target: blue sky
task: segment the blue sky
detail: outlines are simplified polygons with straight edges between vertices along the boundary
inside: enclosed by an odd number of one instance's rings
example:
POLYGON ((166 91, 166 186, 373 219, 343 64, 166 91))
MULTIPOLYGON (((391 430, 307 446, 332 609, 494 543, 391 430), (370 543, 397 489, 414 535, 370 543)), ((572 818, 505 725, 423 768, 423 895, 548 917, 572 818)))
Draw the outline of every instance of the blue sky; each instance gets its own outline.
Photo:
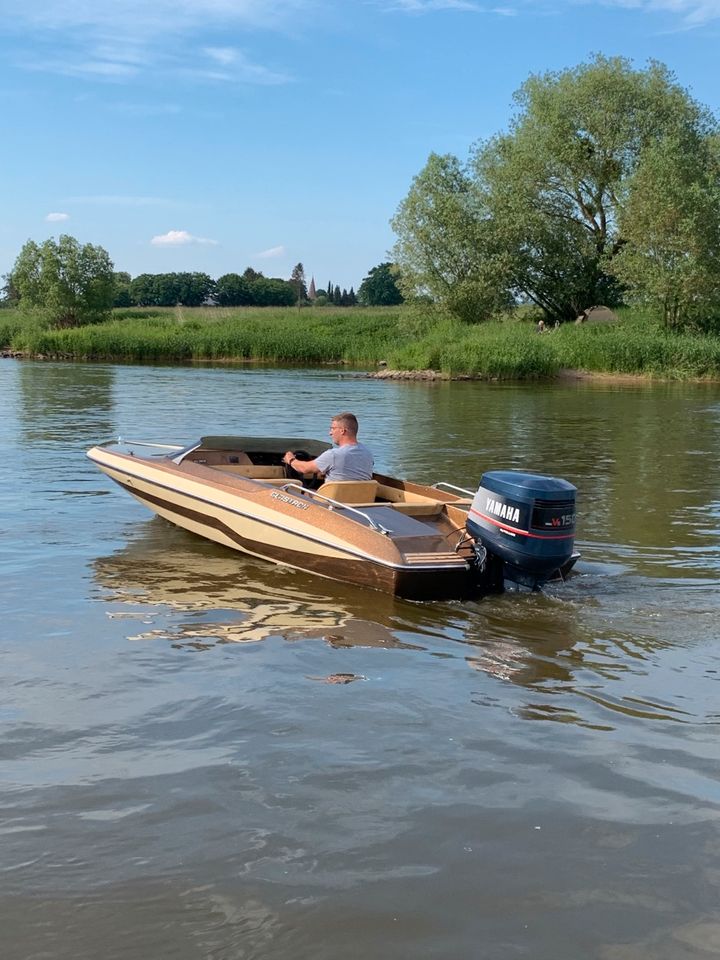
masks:
POLYGON ((118 269, 132 273, 201 270, 215 277, 252 266, 269 276, 287 277, 299 260, 318 285, 358 286, 370 268, 385 259, 394 240, 389 221, 431 151, 466 157, 470 145, 507 127, 512 113, 512 94, 529 74, 573 66, 597 53, 630 57, 639 68, 653 58, 666 63, 697 99, 719 114, 720 0, 488 0, 167 0, 0 0, 0 107, 3 121, 0 154, 0 275, 9 272, 23 243, 65 233, 106 248, 118 269))

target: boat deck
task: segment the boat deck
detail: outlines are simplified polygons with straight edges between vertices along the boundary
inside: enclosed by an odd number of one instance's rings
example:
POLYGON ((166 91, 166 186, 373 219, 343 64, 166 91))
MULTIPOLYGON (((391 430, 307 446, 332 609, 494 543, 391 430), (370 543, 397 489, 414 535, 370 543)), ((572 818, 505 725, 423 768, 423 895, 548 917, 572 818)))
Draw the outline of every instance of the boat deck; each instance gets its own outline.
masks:
POLYGON ((335 512, 365 526, 371 526, 371 521, 388 530, 395 537, 408 537, 427 536, 434 532, 431 515, 422 521, 389 504, 362 504, 350 509, 339 507, 331 507, 335 512))

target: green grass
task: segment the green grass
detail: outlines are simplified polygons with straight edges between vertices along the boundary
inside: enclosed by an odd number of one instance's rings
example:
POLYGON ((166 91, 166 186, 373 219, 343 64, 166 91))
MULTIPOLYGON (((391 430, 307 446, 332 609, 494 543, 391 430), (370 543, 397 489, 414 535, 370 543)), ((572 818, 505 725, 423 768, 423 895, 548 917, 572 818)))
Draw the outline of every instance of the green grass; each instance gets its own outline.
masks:
POLYGON ((430 307, 406 307, 337 309, 327 308, 213 308, 125 309, 116 311, 109 322, 70 329, 49 329, 40 316, 33 318, 12 310, 0 310, 0 347, 32 356, 67 359, 139 362, 171 362, 247 360, 314 365, 342 362, 370 367, 385 360, 391 368, 410 370, 433 369, 449 375, 491 379, 539 379, 553 377, 563 368, 609 373, 636 374, 667 378, 720 378, 720 336, 667 333, 646 312, 623 310, 616 325, 570 325, 539 335, 525 310, 498 322, 467 326, 430 307))
POLYGON ((177 309, 140 311, 136 309, 119 311, 106 323, 62 330, 39 328, 36 323, 19 329, 11 322, 6 345, 30 355, 88 360, 157 361, 228 360, 258 360, 315 364, 334 362, 377 362, 389 350, 397 329, 397 310, 334 311, 325 309, 237 309, 177 309))

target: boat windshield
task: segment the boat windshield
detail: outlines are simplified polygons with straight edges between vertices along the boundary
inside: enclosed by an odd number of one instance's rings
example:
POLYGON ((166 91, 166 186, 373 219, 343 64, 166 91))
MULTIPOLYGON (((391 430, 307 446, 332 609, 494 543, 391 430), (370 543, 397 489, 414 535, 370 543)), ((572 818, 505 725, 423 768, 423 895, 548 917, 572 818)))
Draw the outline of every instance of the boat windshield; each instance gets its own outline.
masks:
MULTIPOLYGON (((254 457, 265 458, 269 456, 280 463, 283 453, 289 449, 302 452, 304 459, 313 459, 332 446, 328 442, 308 438, 286 437, 211 436, 207 436, 183 448, 179 447, 167 456, 174 462, 180 464, 190 454, 199 450, 206 451, 242 451, 254 457)), ((259 462, 271 462, 261 458, 259 462)))
POLYGON ((182 449, 178 452, 174 452, 168 455, 168 459, 170 459, 177 464, 180 464, 186 456, 202 446, 202 439, 194 442, 190 445, 182 449))

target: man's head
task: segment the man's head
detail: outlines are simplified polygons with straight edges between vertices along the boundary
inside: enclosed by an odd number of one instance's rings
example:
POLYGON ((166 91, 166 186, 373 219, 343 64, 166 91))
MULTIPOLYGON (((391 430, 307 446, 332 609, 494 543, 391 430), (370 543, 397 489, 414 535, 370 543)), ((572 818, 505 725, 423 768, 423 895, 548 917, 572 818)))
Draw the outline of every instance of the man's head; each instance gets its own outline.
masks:
POLYGON ((346 412, 333 416, 330 429, 331 437, 334 443, 340 444, 343 439, 355 440, 358 432, 358 421, 354 414, 346 412))

